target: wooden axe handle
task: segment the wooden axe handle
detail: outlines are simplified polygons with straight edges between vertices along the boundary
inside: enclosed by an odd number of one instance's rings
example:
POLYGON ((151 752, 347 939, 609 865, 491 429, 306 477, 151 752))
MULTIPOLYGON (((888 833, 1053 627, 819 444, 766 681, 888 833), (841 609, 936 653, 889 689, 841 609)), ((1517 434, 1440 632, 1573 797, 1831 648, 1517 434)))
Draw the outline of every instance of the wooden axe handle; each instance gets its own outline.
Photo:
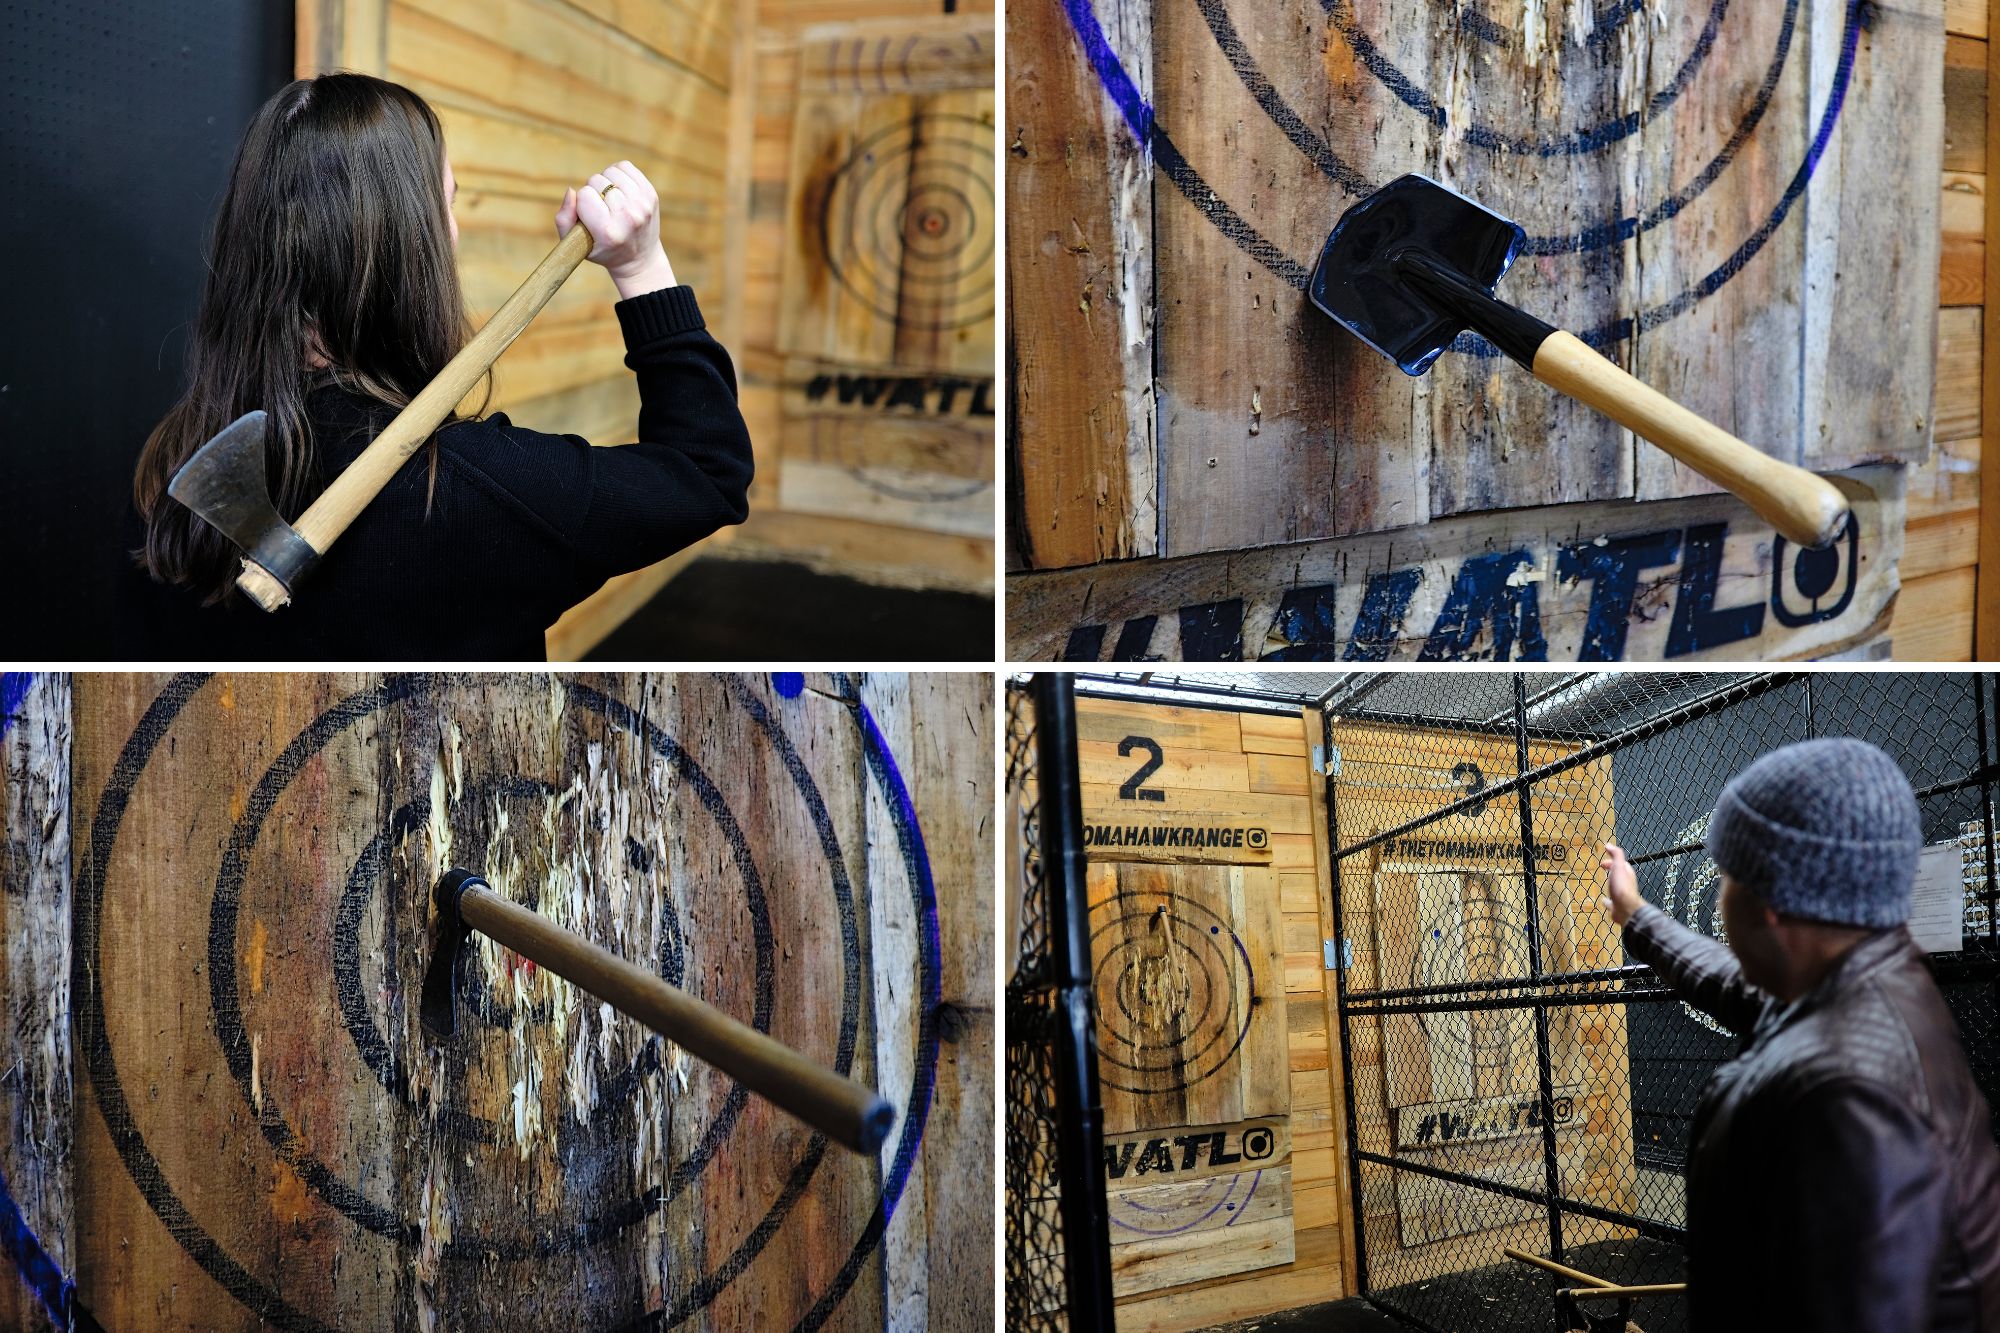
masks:
MULTIPOLYGON (((587 257, 595 242, 580 219, 431 383, 427 385, 302 514, 294 527, 299 535, 322 555, 464 398, 587 257)), ((283 584, 247 559, 235 585, 267 612, 275 610, 290 601, 283 584)))
POLYGON ((459 900, 459 913, 468 925, 640 1021, 842 1145, 864 1154, 877 1151, 896 1116, 892 1106, 867 1087, 835 1072, 702 1001, 482 885, 475 883, 466 885, 459 900))
POLYGON ((1696 471, 1738 496, 1785 538, 1804 547, 1822 547, 1839 537, 1851 507, 1833 483, 1807 470, 1768 456, 1628 374, 1568 332, 1557 330, 1544 339, 1535 354, 1532 369, 1538 380, 1614 419, 1696 471))

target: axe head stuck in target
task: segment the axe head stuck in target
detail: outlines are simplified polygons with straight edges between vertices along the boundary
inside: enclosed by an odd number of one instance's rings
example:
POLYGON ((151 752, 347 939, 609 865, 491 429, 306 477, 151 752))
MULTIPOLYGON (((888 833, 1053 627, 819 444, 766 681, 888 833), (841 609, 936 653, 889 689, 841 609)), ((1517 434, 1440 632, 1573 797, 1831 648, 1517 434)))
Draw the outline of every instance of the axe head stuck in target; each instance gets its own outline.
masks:
POLYGON ((1428 178, 1416 174, 1402 176, 1350 208, 1331 231, 1307 288, 1312 304, 1411 375, 1422 375, 1464 331, 1475 331, 1550 387, 1608 416, 1742 499, 1781 535, 1805 548, 1826 547, 1848 523, 1849 503, 1831 481, 1759 451, 1636 379, 1570 334, 1494 297, 1494 289, 1526 241, 1521 226, 1428 178))

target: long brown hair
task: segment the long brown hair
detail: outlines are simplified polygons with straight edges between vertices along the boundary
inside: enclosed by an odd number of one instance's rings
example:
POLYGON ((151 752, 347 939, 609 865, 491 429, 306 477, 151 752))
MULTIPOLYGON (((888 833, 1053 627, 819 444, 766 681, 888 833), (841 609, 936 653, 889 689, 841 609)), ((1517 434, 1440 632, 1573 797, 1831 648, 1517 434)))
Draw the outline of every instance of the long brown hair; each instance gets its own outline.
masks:
POLYGON ((188 356, 189 387, 147 439, 137 464, 133 498, 147 525, 141 560, 155 579, 201 591, 208 603, 228 595, 237 567, 234 549, 222 535, 165 493, 173 474, 202 444, 239 415, 260 407, 268 414, 267 469, 279 511, 292 520, 321 488, 305 403, 315 378, 325 377, 391 407, 402 408, 462 348, 468 333, 443 184, 444 141, 439 119, 424 100, 406 87, 365 75, 340 72, 292 82, 261 107, 242 139, 214 225, 207 272, 188 356))

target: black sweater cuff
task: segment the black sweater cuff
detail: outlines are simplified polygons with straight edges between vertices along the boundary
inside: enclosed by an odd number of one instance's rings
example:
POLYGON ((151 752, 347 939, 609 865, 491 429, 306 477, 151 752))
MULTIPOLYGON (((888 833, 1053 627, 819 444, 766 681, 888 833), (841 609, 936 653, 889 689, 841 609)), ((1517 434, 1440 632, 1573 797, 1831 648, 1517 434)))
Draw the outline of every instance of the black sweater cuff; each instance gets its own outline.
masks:
POLYGON ((636 296, 616 303, 615 308, 628 350, 659 339, 706 328, 692 287, 681 285, 636 296))

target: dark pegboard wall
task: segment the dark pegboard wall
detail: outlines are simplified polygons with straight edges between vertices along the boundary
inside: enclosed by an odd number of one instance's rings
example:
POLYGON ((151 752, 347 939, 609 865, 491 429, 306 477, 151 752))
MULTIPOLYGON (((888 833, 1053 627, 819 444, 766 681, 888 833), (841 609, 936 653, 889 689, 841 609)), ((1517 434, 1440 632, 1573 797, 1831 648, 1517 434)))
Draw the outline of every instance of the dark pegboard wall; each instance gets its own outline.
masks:
POLYGON ((258 106, 292 77, 293 5, 265 0, 64 0, 0 5, 0 102, 7 118, 0 142, 0 184, 5 219, 4 318, 0 318, 0 443, 6 473, 0 488, 0 554, 16 654, 55 661, 145 654, 146 641, 126 552, 131 469, 146 435, 183 388, 185 340, 198 300, 208 229, 241 133, 258 106))

